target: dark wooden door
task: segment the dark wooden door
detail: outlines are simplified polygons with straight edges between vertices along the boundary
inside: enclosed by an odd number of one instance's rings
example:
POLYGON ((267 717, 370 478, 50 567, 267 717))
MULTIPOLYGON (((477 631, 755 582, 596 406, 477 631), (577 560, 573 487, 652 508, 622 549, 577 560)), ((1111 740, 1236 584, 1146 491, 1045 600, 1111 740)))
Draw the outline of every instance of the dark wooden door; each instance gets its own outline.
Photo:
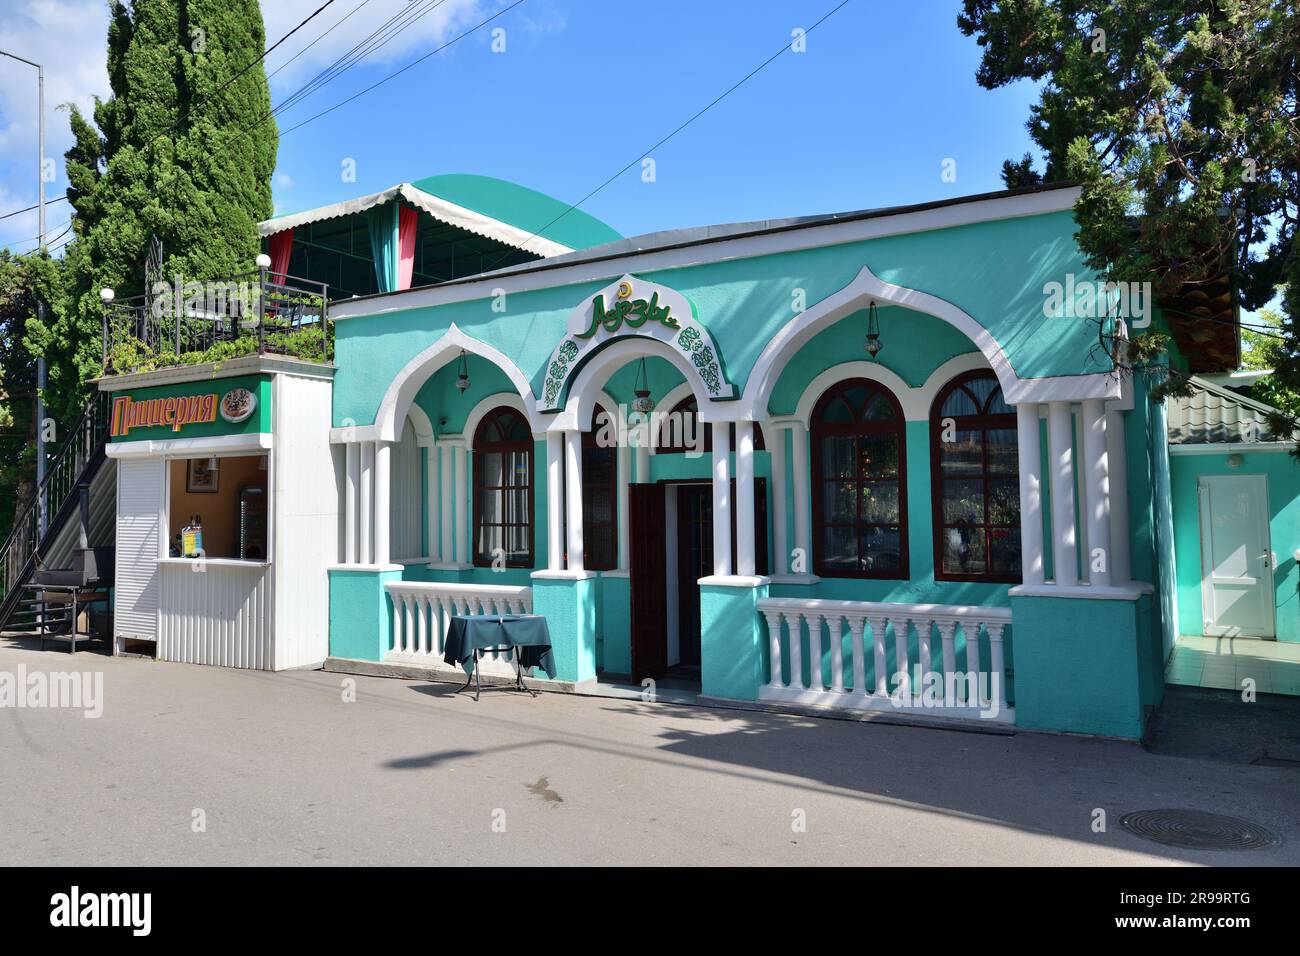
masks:
POLYGON ((667 648, 665 520, 665 491, 661 484, 630 484, 629 491, 631 618, 631 676, 634 682, 662 676, 667 667, 667 648))
POLYGON ((701 627, 699 578, 713 574, 712 503, 711 485, 684 484, 677 488, 678 596, 679 652, 681 665, 697 667, 700 663, 701 627))

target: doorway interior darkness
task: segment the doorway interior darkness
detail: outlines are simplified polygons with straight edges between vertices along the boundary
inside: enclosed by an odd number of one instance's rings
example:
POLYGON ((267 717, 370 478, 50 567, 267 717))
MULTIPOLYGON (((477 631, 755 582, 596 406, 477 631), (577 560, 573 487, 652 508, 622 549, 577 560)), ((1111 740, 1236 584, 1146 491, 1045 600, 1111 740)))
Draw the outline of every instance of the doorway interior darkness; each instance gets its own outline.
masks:
MULTIPOLYGON (((678 653, 676 665, 688 674, 697 673, 701 662, 701 622, 699 578, 713 574, 712 488, 709 482, 690 481, 631 486, 631 660, 633 681, 661 677, 669 668, 669 607, 675 604, 678 653), (675 577, 669 582, 666 540, 670 535, 675 541, 675 577), (666 499, 671 485, 676 498, 675 527, 668 529, 666 499), (669 601, 669 587, 675 592, 676 601, 669 601)), ((756 574, 768 573, 766 481, 755 479, 756 574)), ((736 530, 733 511, 731 532, 733 556, 735 551, 736 530)))

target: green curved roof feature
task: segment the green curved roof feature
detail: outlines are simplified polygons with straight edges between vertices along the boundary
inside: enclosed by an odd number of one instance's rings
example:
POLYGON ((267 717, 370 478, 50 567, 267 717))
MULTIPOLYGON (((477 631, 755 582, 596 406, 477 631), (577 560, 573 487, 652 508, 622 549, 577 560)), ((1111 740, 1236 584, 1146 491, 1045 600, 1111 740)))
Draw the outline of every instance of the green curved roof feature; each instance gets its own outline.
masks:
POLYGON ((414 181, 411 185, 425 192, 574 249, 583 249, 623 239, 622 235, 603 222, 579 209, 569 209, 569 204, 523 186, 496 178, 472 174, 445 174, 414 181))

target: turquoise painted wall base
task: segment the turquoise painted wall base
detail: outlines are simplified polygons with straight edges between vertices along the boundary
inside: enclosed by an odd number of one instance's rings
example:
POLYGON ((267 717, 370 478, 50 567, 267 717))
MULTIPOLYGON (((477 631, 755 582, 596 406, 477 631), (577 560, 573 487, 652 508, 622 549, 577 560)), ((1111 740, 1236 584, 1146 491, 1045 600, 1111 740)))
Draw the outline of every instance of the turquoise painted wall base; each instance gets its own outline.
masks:
POLYGON ((389 646, 391 627, 390 602, 382 587, 386 582, 402 580, 402 570, 336 569, 329 570, 330 603, 329 630, 329 653, 331 657, 373 661, 380 661, 389 646))
POLYGON ((1163 672, 1158 668, 1159 638, 1152 623, 1149 596, 1115 600, 1013 595, 1011 601, 1015 633, 1016 725, 1022 728, 1139 739, 1143 734, 1147 718, 1163 691, 1163 672))
POLYGON ((768 579, 761 577, 745 578, 701 578, 701 691, 704 696, 749 701, 755 700, 766 673, 766 633, 756 603, 768 595, 768 579))
POLYGON ((533 612, 545 616, 552 643, 558 679, 575 682, 594 680, 596 676, 596 606, 600 583, 593 572, 542 572, 532 574, 533 612))

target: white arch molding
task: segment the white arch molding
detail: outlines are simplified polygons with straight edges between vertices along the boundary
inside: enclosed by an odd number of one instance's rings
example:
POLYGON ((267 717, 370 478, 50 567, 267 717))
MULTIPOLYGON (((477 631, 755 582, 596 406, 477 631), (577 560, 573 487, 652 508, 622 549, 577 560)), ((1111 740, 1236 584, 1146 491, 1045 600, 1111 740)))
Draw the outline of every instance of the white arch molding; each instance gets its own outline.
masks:
POLYGON ((534 432, 541 431, 535 412, 536 402, 527 379, 512 360, 497 349, 465 333, 454 322, 440 338, 413 358, 397 373, 383 396, 375 417, 376 439, 395 442, 398 438, 397 426, 407 415, 420 388, 441 368, 458 358, 462 350, 485 359, 500 368, 514 385, 520 399, 525 416, 534 432))
POLYGON ((1079 400, 1086 397, 1113 398, 1120 396, 1115 376, 1104 373, 1023 380, 1017 375, 1003 349, 990 332, 970 315, 952 303, 931 294, 885 282, 864 266, 849 284, 797 315, 778 332, 760 354, 749 375, 741 403, 746 418, 763 418, 767 411, 767 404, 784 368, 799 349, 818 333, 873 301, 929 314, 949 324, 971 340, 999 380, 1008 403, 1049 400, 1079 400))
POLYGON ((812 412, 817 402, 827 390, 845 379, 862 378, 877 382, 889 389, 899 401, 906 421, 927 421, 934 398, 945 385, 958 375, 972 370, 991 370, 981 353, 971 352, 956 356, 943 363, 930 374, 922 386, 911 387, 895 372, 876 362, 857 360, 838 364, 821 372, 810 381, 798 399, 794 416, 806 427, 810 426, 812 412))
POLYGON ((708 398, 708 391, 693 364, 678 350, 659 339, 647 336, 629 336, 615 339, 591 355, 570 382, 564 410, 550 417, 546 430, 582 430, 583 423, 589 422, 593 407, 603 392, 603 385, 613 373, 626 364, 644 357, 659 357, 667 359, 682 373, 696 398, 702 421, 734 421, 739 415, 741 403, 736 401, 716 402, 708 398))

